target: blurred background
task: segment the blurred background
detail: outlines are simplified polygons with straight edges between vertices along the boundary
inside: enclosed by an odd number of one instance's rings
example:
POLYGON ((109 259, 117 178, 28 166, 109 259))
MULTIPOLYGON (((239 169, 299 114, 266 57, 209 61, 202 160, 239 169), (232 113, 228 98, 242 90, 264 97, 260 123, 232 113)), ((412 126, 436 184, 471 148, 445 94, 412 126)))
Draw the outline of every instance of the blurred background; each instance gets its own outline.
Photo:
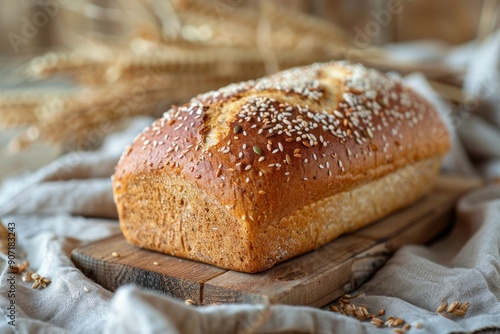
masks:
POLYGON ((480 122, 486 121, 492 133, 486 143, 500 147, 500 116, 486 105, 495 103, 499 95, 499 47, 488 47, 499 36, 500 9, 499 0, 388 0, 267 0, 17 0, 0 0, 0 178, 40 167, 66 152, 96 149, 108 135, 126 126, 127 121, 139 114, 159 116, 173 104, 182 103, 197 94, 235 82, 255 78, 287 68, 322 61, 345 59, 403 75, 419 73, 454 116, 454 125, 461 125, 458 134, 474 166, 464 163, 471 174, 487 158, 500 159, 500 153, 486 147, 478 149, 481 141, 470 141, 470 126, 461 126, 478 115, 480 122), (473 70, 478 50, 487 48, 480 55, 491 58, 488 69, 473 70), (474 79, 474 73, 480 73, 480 79, 474 79))

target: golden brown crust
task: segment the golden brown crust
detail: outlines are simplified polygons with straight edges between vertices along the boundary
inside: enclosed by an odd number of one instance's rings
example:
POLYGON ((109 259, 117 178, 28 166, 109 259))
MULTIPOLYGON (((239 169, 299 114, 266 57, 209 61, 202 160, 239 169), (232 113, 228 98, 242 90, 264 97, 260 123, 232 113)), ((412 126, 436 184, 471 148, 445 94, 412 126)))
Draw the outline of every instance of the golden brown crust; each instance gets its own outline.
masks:
MULTIPOLYGON (((126 194, 130 186, 152 175, 159 178, 163 175, 181 178, 185 182, 194 185, 210 198, 210 202, 238 221, 242 230, 249 231, 275 224, 308 205, 380 178, 410 164, 444 154, 449 148, 448 134, 436 111, 424 100, 397 80, 391 79, 374 70, 343 62, 333 62, 289 70, 258 80, 236 84, 197 97, 181 107, 174 107, 137 137, 131 147, 126 150, 116 169, 114 180, 114 190, 123 230, 127 211, 138 212, 136 224, 148 224, 147 220, 140 222, 140 213, 149 208, 134 203, 136 199, 126 194)), ((164 203, 164 210, 175 204, 164 203)), ((254 233, 245 237, 254 238, 254 233)))
POLYGON ((275 264, 323 245, 340 235, 360 228, 371 222, 420 198, 432 188, 432 182, 439 169, 440 157, 432 157, 404 167, 381 178, 350 190, 333 195, 310 204, 276 222, 246 225, 214 201, 212 197, 193 183, 187 182, 181 177, 174 177, 167 172, 160 175, 153 174, 131 175, 127 177, 127 191, 121 194, 118 206, 120 214, 122 231, 129 242, 138 246, 193 260, 209 263, 228 269, 249 272, 258 272, 271 267, 275 264))

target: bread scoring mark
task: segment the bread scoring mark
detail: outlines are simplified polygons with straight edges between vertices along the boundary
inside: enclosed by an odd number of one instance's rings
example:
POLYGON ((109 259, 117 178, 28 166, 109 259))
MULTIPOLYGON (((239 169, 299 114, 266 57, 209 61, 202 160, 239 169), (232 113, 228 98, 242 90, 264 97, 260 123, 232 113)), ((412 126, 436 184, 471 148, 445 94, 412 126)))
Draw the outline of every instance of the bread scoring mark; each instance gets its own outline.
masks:
POLYGON ((231 103, 223 104, 225 105, 214 107, 212 112, 207 116, 209 116, 205 121, 204 127, 208 130, 205 134, 204 143, 207 148, 217 145, 223 138, 227 137, 229 131, 228 126, 234 119, 235 115, 234 116, 233 108, 238 108, 237 104, 242 103, 239 101, 231 103))

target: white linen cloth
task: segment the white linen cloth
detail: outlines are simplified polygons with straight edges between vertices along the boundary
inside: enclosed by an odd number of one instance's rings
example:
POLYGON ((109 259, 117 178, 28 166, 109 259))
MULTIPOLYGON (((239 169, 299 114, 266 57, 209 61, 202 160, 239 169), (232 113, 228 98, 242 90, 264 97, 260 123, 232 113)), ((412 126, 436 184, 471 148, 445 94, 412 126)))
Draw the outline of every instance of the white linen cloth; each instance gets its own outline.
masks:
MULTIPOLYGON (((98 151, 69 153, 34 173, 6 180, 0 188, 0 215, 5 223, 14 222, 16 230, 16 260, 29 259, 31 268, 43 276, 51 277, 52 282, 46 289, 36 290, 16 276, 15 290, 16 328, 8 324, 9 289, 6 256, 0 256, 0 332, 39 333, 333 333, 389 333, 392 329, 379 329, 370 324, 326 310, 280 305, 225 305, 195 308, 169 298, 131 286, 123 287, 113 294, 85 277, 71 262, 70 253, 74 248, 119 232, 112 196, 110 176, 125 145, 152 120, 147 118, 137 118, 122 132, 108 136, 103 146, 98 151)), ((406 246, 399 250, 374 277, 356 292, 362 295, 355 300, 356 305, 365 304, 372 312, 385 308, 386 314, 401 317, 413 326, 409 333, 447 333, 485 331, 500 331, 500 186, 491 185, 466 196, 458 203, 456 222, 451 233, 431 246, 406 246), (435 314, 435 310, 441 301, 472 302, 466 317, 451 320, 435 314), (417 321, 423 325, 422 330, 415 327, 417 321)), ((454 149, 444 167, 468 174, 476 172, 465 154, 466 150, 484 156, 483 170, 490 178, 499 175, 500 142, 490 141, 500 134, 500 118, 498 57, 491 57, 490 52, 500 45, 500 33, 490 43, 477 50, 476 58, 484 59, 483 66, 496 70, 476 80, 471 71, 469 91, 474 92, 475 82, 484 82, 486 77, 496 89, 493 93, 481 96, 481 100, 492 108, 482 111, 482 104, 472 116, 475 121, 465 120, 453 131, 454 149), (458 140, 459 136, 465 141, 462 148, 458 140)), ((434 99, 422 76, 414 75, 407 82, 437 103, 445 114, 447 105, 434 99)))

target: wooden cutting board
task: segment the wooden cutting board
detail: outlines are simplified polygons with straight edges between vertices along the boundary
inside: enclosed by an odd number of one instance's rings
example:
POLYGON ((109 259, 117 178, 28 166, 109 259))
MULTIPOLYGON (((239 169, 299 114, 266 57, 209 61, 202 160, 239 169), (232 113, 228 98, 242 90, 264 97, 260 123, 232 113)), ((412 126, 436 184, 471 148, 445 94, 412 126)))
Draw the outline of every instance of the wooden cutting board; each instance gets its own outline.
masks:
POLYGON ((403 245, 427 243, 444 231, 452 220, 454 204, 461 194, 482 184, 480 180, 449 176, 440 176, 433 192, 420 201, 354 233, 343 236, 316 250, 280 264, 264 272, 256 274, 247 274, 218 268, 213 266, 141 249, 128 244, 121 234, 95 242, 72 252, 72 258, 76 266, 87 276, 106 288, 112 291, 125 284, 132 283, 145 288, 162 292, 169 296, 184 300, 191 299, 197 305, 234 302, 265 303, 275 303, 321 307, 333 301, 345 293, 358 287, 379 269, 394 251, 403 245))

